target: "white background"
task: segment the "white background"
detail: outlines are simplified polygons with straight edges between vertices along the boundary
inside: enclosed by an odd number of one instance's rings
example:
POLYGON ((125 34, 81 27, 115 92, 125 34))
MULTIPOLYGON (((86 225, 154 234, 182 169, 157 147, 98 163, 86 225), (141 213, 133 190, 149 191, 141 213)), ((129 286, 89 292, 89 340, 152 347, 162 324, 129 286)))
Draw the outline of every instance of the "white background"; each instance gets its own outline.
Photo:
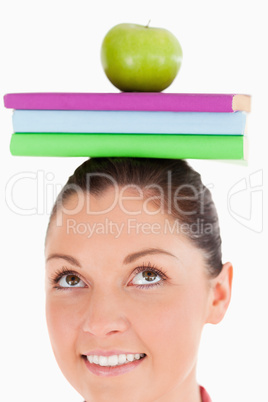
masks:
MULTIPOLYGON (((100 50, 102 39, 110 28, 119 23, 128 22, 146 25, 149 20, 152 27, 162 27, 171 31, 180 40, 185 57, 178 76, 166 92, 192 92, 247 93, 252 95, 252 111, 248 118, 249 156, 248 163, 227 161, 189 161, 202 175, 204 183, 210 186, 219 213, 223 242, 224 261, 231 260, 234 265, 233 297, 229 310, 222 323, 216 326, 209 325, 205 328, 200 350, 197 380, 208 389, 214 402, 268 402, 267 377, 267 341, 268 337, 267 312, 267 226, 262 206, 266 199, 267 165, 267 41, 267 12, 264 0, 249 1, 245 0, 180 0, 92 1, 79 0, 15 1, 9 0, 1 3, 0 18, 1 48, 0 83, 1 99, 6 92, 117 92, 104 74, 100 60, 100 50)), ((0 109, 1 171, 1 311, 1 378, 0 401, 77 402, 83 400, 69 385, 58 368, 51 350, 46 328, 44 309, 44 274, 43 243, 48 217, 53 200, 66 179, 85 158, 60 158, 12 157, 9 153, 9 144, 12 131, 11 110, 4 109, 3 104, 0 109), (21 215, 14 211, 15 207, 27 210, 36 209, 32 215, 21 215), (11 185, 14 176, 22 173, 29 176, 11 185), (7 200, 4 199, 4 191, 7 184, 7 200)))

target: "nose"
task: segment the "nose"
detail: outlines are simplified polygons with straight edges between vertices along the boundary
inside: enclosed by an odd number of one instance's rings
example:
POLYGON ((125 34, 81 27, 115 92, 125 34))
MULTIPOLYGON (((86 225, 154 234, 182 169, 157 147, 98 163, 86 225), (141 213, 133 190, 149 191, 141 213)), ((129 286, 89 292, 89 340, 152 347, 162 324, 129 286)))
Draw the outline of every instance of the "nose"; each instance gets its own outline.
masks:
POLYGON ((126 316, 124 298, 115 292, 104 290, 92 289, 88 303, 85 309, 83 328, 84 332, 90 333, 98 337, 105 337, 110 335, 127 331, 130 326, 129 320, 126 316))

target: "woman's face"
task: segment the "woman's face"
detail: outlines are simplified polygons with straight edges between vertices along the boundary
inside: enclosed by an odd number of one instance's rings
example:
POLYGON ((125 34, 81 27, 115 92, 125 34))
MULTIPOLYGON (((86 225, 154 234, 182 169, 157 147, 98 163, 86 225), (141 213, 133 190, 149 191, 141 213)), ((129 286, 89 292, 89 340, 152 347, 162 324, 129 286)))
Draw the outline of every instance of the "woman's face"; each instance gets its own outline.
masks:
MULTIPOLYGON (((198 349, 202 328, 209 314, 211 288, 201 251, 197 249, 182 235, 174 232, 174 222, 142 200, 129 193, 112 208, 115 195, 114 190, 108 190, 99 197, 85 196, 87 201, 79 212, 71 214, 61 211, 61 222, 52 221, 46 244, 46 305, 48 329, 56 359, 65 377, 87 402, 118 401, 144 402, 190 400, 188 395, 197 396, 198 389, 195 378, 195 369, 198 349)), ((77 200, 73 196, 64 208, 73 209, 77 200)))

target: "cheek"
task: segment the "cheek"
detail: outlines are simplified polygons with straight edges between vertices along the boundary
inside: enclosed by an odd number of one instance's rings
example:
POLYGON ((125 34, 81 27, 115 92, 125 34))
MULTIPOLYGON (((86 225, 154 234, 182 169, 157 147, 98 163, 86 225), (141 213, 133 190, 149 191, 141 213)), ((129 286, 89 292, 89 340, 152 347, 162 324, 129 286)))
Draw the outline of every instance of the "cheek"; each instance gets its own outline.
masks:
POLYGON ((139 332, 140 336, 144 341, 152 358, 155 363, 155 369, 159 369, 163 375, 165 366, 167 374, 172 372, 182 376, 185 370, 189 370, 196 360, 201 334, 204 323, 204 301, 202 296, 194 297, 188 292, 180 291, 180 294, 173 293, 164 301, 162 300, 157 303, 153 304, 148 303, 147 307, 143 308, 140 317, 140 322, 136 321, 135 327, 139 327, 139 332))
POLYGON ((51 342, 53 350, 57 360, 59 360, 62 355, 66 356, 70 355, 70 351, 74 349, 69 347, 74 343, 77 335, 77 329, 79 326, 79 318, 74 309, 74 305, 66 305, 62 300, 55 298, 51 297, 47 297, 46 304, 46 316, 48 329, 51 342))
POLYGON ((81 323, 79 315, 79 310, 77 313, 77 305, 75 302, 71 303, 64 301, 61 297, 57 298, 47 296, 46 305, 46 315, 47 323, 51 344, 55 358, 63 374, 70 383, 75 387, 79 382, 79 374, 81 369, 79 365, 81 360, 77 345, 77 340, 81 323))

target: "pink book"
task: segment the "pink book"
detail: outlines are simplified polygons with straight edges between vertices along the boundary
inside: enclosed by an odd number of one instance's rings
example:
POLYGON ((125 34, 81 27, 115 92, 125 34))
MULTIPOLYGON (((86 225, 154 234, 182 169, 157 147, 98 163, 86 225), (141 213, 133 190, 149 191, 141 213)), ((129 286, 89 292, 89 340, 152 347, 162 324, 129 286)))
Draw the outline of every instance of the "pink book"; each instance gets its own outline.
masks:
POLYGON ((120 93, 28 93, 8 94, 4 96, 4 104, 6 108, 19 109, 42 110, 98 110, 107 111, 111 110, 132 111, 161 111, 184 112, 230 112, 241 111, 250 112, 251 97, 249 95, 235 94, 214 94, 172 93, 150 92, 122 92, 120 93))

